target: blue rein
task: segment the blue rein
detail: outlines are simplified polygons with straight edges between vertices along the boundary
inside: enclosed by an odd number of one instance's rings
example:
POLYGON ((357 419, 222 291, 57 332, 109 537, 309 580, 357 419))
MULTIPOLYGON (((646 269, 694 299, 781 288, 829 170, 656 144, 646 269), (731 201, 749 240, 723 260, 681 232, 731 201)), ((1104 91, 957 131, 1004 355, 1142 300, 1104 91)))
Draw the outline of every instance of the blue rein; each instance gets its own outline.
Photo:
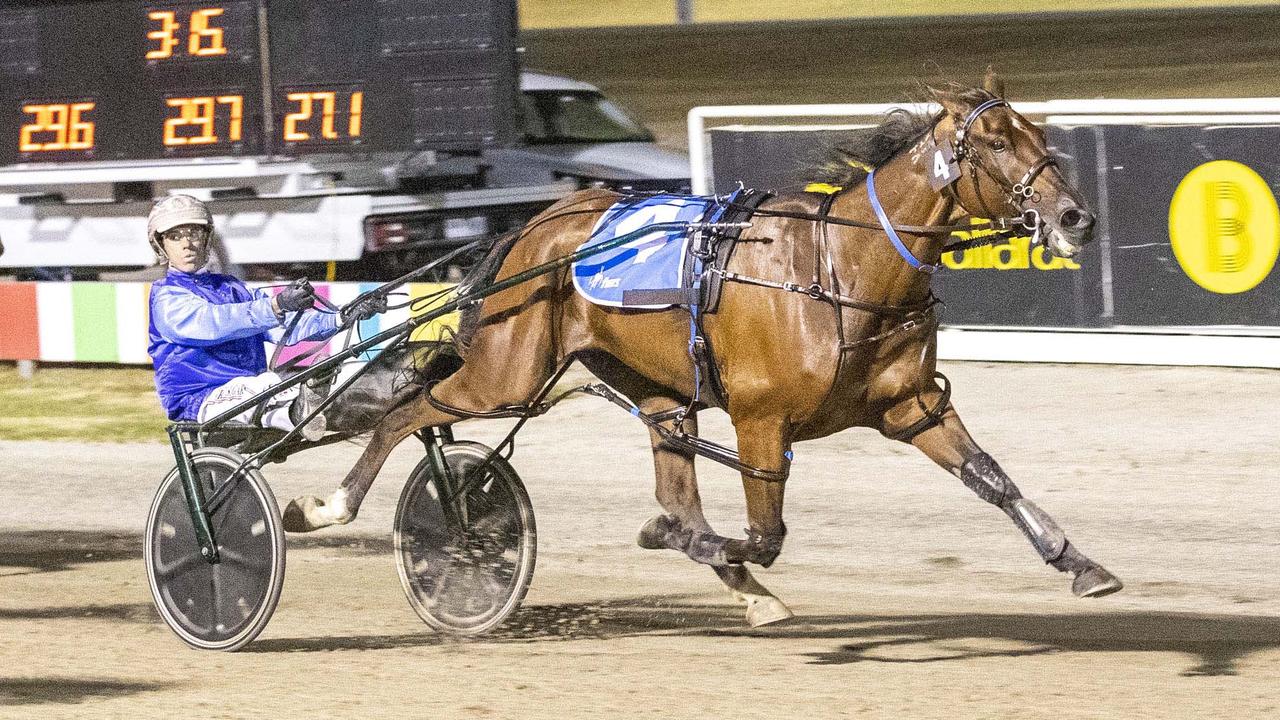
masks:
POLYGON ((871 206, 879 222, 895 248, 903 259, 916 270, 930 274, 934 273, 939 269, 939 265, 923 263, 914 256, 902 241, 892 225, 877 196, 874 178, 876 171, 872 170, 866 177, 865 184, 871 206))

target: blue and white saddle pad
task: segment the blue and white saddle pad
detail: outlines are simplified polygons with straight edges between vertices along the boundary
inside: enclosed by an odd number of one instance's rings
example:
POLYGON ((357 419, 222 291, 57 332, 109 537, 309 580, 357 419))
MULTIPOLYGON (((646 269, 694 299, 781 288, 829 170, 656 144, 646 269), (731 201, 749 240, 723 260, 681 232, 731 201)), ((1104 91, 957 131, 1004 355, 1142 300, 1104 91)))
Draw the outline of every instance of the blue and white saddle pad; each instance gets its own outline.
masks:
MULTIPOLYGON (((672 304, 642 304, 624 303, 624 292, 639 290, 670 290, 690 287, 700 269, 686 262, 691 235, 683 229, 655 231, 641 235, 633 241, 603 253, 580 260, 572 264, 574 285, 578 293, 594 303, 608 306, 663 310, 672 304)), ((582 250, 657 223, 717 221, 726 208, 716 197, 660 194, 641 198, 628 198, 611 206, 601 217, 588 240, 577 249, 582 250)))

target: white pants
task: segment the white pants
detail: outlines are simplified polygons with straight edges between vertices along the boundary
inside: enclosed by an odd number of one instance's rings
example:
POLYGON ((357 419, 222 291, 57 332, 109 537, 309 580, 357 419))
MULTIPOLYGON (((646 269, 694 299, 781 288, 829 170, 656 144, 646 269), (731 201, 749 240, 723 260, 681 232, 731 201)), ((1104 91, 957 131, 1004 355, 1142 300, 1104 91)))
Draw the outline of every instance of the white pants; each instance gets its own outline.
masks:
MULTIPOLYGON (((281 382, 281 378, 273 372, 266 372, 259 375, 236 378, 212 391, 201 404, 197 414, 197 421, 204 422, 215 417, 250 398, 281 382)), ((300 387, 294 386, 275 395, 267 401, 266 409, 261 418, 261 426, 288 431, 295 427, 289 416, 289 409, 292 402, 298 395, 300 387)), ((249 424, 257 408, 253 406, 233 417, 230 421, 249 424)))

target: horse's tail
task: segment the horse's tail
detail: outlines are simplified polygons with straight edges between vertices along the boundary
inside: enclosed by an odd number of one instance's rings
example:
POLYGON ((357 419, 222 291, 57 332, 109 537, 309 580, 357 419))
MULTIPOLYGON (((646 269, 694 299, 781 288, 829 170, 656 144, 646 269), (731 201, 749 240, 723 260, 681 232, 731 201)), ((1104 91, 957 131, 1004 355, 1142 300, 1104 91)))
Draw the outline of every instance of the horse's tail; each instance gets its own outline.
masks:
MULTIPOLYGON (((499 271, 503 261, 523 232, 523 228, 496 237, 482 260, 468 272, 456 289, 457 296, 462 296, 471 291, 491 283, 499 271)), ((454 337, 454 342, 460 355, 464 356, 480 324, 480 304, 472 304, 463 308, 460 314, 458 329, 454 337)))

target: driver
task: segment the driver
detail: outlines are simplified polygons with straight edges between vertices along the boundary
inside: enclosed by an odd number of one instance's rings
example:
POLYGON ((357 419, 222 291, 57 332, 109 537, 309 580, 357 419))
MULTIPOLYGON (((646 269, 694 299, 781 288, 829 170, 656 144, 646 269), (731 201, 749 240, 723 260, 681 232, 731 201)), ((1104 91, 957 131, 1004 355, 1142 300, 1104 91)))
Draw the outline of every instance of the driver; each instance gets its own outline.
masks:
MULTIPOLYGON (((348 322, 367 319, 386 307, 368 303, 336 314, 313 309, 313 297, 309 288, 291 286, 274 296, 261 289, 250 291, 238 278, 206 270, 213 217, 202 201, 186 195, 172 195, 155 202, 148 218, 147 235, 159 261, 168 265, 166 276, 152 285, 150 296, 149 353, 154 362, 156 388, 170 421, 206 421, 282 381, 276 373, 268 371, 264 342, 291 345, 301 341, 327 339, 348 322)), ((261 425, 287 431, 294 429, 324 396, 303 384, 269 398, 261 418, 261 425)), ((307 424, 300 433, 306 440, 318 440, 326 431, 323 413, 307 424)), ((249 424, 257 408, 250 408, 232 419, 249 424)))

